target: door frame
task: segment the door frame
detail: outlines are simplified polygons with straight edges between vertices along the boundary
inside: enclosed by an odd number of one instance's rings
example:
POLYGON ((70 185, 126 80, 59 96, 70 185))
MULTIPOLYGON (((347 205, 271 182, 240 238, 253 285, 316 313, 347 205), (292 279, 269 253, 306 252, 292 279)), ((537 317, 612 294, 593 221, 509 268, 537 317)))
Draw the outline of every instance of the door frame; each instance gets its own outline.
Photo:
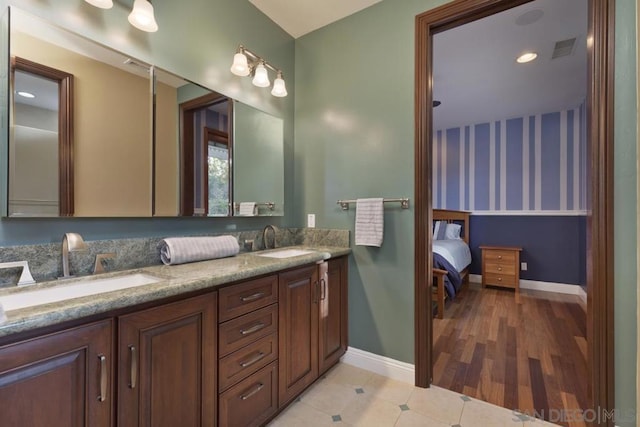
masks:
MULTIPOLYGON (((587 138, 589 150, 590 174, 588 187, 587 234, 587 327, 590 409, 610 412, 615 407, 614 386, 613 220, 614 65, 614 44, 615 0, 589 0, 587 120, 587 138)), ((432 237, 430 232, 433 217, 432 210, 432 67, 433 34, 527 3, 531 0, 456 0, 416 16, 415 67, 415 281, 414 289, 415 329, 415 385, 428 388, 433 377, 433 323, 431 314, 432 264, 432 237)), ((613 425, 612 420, 604 419, 602 425, 613 425)))

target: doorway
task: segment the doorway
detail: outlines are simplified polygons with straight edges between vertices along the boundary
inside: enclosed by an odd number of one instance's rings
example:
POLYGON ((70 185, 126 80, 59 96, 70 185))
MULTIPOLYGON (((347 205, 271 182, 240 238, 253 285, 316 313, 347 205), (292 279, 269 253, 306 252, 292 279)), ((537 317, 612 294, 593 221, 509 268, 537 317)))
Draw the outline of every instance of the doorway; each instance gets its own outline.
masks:
MULTIPOLYGON (((613 93, 613 66, 614 2, 609 0, 598 1, 590 0, 589 7, 587 117, 587 145, 591 148, 588 161, 592 164, 588 191, 590 203, 587 208, 587 324, 589 372, 589 409, 611 413, 614 406, 613 333, 613 288, 612 209, 613 93)), ((415 224, 415 382, 417 386, 428 387, 433 379, 431 290, 433 286, 432 237, 430 232, 433 219, 432 204, 432 144, 433 124, 432 117, 433 95, 432 79, 433 65, 433 35, 438 33, 528 2, 528 0, 458 0, 419 15, 416 19, 416 86, 415 197, 416 201, 415 224)), ((601 425, 612 425, 612 419, 603 416, 601 425)))

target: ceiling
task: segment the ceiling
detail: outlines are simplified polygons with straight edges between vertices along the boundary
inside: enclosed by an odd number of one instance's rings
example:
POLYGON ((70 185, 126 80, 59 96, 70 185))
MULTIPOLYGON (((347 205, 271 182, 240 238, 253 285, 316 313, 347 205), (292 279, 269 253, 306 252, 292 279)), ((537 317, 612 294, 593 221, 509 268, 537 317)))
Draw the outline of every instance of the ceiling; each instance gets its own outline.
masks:
POLYGON ((538 0, 435 35, 433 39, 433 98, 443 103, 433 110, 434 129, 444 129, 466 125, 534 114, 558 111, 578 106, 586 97, 587 71, 587 0, 538 0), (573 37, 577 38, 572 55, 551 59, 556 41, 566 40, 573 37), (517 24, 518 17, 533 10, 543 11, 542 17, 535 22, 524 25, 517 24), (536 51, 539 57, 531 63, 517 64, 515 58, 525 51, 536 51))
POLYGON ((383 0, 264 0, 248 0, 253 4, 289 34, 296 38, 348 16, 379 2, 383 0))

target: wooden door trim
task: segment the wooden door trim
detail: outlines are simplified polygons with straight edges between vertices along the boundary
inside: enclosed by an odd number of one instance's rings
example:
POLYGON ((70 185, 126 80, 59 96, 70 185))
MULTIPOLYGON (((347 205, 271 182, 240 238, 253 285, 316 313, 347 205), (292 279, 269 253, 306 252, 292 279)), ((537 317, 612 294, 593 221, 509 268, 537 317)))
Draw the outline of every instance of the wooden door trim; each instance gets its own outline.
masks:
MULTIPOLYGON (((588 309, 587 313, 590 405, 590 409, 612 411, 615 405, 614 396, 613 249, 613 169, 614 27, 615 17, 614 0, 589 0, 589 35, 592 41, 589 51, 587 104, 588 144, 591 148, 590 156, 591 178, 589 184, 590 203, 587 221, 587 287, 588 309)), ((415 234, 415 283, 414 287, 415 329, 415 385, 428 388, 432 378, 432 316, 430 292, 432 284, 431 234, 432 212, 432 156, 431 152, 432 116, 432 35, 442 31, 525 3, 529 0, 457 0, 416 16, 415 65, 415 234)), ((612 425, 611 420, 603 420, 602 425, 612 425)))
POLYGON ((58 194, 59 216, 74 216, 74 154, 73 149, 74 127, 74 75, 69 73, 19 57, 12 57, 12 81, 15 81, 14 71, 19 70, 58 82, 58 194))

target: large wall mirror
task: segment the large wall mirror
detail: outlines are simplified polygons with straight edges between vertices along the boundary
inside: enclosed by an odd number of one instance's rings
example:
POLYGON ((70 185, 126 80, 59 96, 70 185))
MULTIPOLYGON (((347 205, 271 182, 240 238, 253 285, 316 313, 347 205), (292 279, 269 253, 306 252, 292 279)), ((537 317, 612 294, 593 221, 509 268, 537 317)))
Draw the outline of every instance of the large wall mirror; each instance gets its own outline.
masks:
POLYGON ((283 120, 113 50, 92 42, 12 7, 10 31, 11 78, 8 207, 9 216, 142 217, 153 216, 226 216, 241 215, 284 216, 284 183, 283 120), (34 95, 28 99, 18 92, 34 95))

